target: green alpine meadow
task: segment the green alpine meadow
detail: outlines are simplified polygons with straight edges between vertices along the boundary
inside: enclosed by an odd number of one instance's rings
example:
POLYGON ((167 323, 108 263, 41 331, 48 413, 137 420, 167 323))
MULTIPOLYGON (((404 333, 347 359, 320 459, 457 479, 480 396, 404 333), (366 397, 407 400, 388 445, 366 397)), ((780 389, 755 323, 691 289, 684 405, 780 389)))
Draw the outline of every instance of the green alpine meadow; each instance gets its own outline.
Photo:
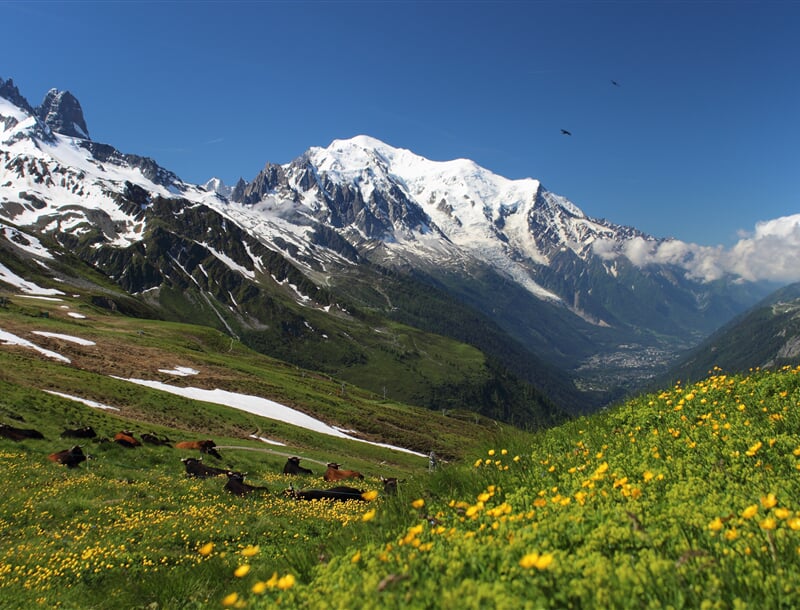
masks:
POLYGON ((39 431, 44 438, 0 439, 0 595, 4 608, 468 608, 795 608, 800 599, 800 366, 731 375, 714 368, 702 381, 633 397, 592 415, 571 418, 545 428, 522 430, 468 412, 438 411, 404 405, 337 380, 265 357, 208 328, 128 318, 83 306, 81 319, 62 316, 57 303, 29 306, 12 297, 0 311, 0 329, 69 358, 69 364, 8 340, 0 348, 0 414, 5 425, 39 431), (331 422, 347 422, 350 438, 331 436, 236 409, 131 383, 146 368, 164 370, 164 381, 176 386, 203 385, 278 400, 331 422), (109 440, 60 438, 64 429, 90 425, 103 438, 124 430, 171 440, 214 439, 221 459, 194 451, 146 444, 131 449, 109 440), (241 497, 225 491, 225 476, 202 479, 187 476, 181 458, 202 457, 204 464, 245 473, 247 483, 266 488, 241 497), (295 500, 291 490, 330 489, 333 484, 359 489, 360 500, 295 500), (321 478, 329 461, 363 473, 364 478, 332 483, 321 478), (72 469, 47 457, 78 444, 89 458, 72 469), (298 456, 313 474, 284 475, 282 469, 288 456, 298 456), (182 377, 170 369, 189 366, 201 374, 182 377), (388 476, 398 479, 396 492, 382 484, 388 476))

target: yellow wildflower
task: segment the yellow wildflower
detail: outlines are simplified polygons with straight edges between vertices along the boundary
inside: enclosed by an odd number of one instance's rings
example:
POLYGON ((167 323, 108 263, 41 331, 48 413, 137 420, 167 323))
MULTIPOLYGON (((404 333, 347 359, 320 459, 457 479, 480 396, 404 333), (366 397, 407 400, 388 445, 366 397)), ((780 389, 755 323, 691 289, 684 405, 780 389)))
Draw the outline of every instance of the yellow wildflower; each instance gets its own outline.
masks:
POLYGON ((250 590, 256 595, 262 594, 266 591, 267 587, 267 583, 262 581, 257 581, 250 590))
POLYGON ((282 590, 286 590, 294 586, 296 580, 293 574, 287 574, 279 579, 277 583, 277 587, 282 590))
POLYGON ((257 545, 251 545, 242 549, 241 554, 246 557, 251 557, 259 553, 260 547, 257 545))
POLYGON ((377 510, 373 509, 366 512, 362 515, 361 519, 363 522, 367 522, 371 520, 375 517, 376 511, 377 510))
POLYGON ((758 510, 758 505, 754 504, 749 506, 744 509, 741 515, 744 518, 749 519, 755 516, 758 510))
POLYGON ((765 509, 769 509, 773 507, 777 504, 777 500, 775 495, 772 493, 770 493, 765 496, 762 496, 760 499, 761 504, 765 509))
POLYGON ((351 563, 357 563, 361 560, 362 554, 360 550, 359 550, 352 556, 351 561, 351 563))
POLYGON ((724 536, 725 536, 726 540, 731 541, 735 540, 739 535, 739 531, 735 528, 733 528, 725 532, 724 536))
POLYGON ((416 509, 420 509, 420 508, 424 507, 425 503, 424 499, 415 499, 411 504, 411 506, 416 509))
POLYGON ((371 501, 375 500, 378 496, 378 492, 375 490, 370 490, 365 492, 360 496, 366 501, 371 501))
POLYGON ((235 605, 238 601, 239 597, 237 592, 233 592, 222 599, 222 607, 230 607, 235 605))
POLYGON ((210 542, 205 544, 198 549, 199 554, 203 556, 207 556, 210 555, 213 550, 214 546, 214 542, 210 542))
POLYGON ((243 564, 236 568, 234 572, 234 576, 238 578, 244 577, 249 573, 251 568, 249 564, 243 564))
POLYGON ((718 531, 722 529, 723 527, 723 523, 720 517, 716 517, 710 522, 708 526, 709 530, 714 531, 718 531))
POLYGON ((547 569, 551 564, 554 558, 552 554, 546 553, 540 554, 537 552, 527 553, 520 561, 519 565, 525 569, 534 568, 541 570, 547 569))
POLYGON ((763 445, 764 444, 760 441, 759 441, 754 444, 745 452, 747 456, 751 457, 754 456, 763 445))

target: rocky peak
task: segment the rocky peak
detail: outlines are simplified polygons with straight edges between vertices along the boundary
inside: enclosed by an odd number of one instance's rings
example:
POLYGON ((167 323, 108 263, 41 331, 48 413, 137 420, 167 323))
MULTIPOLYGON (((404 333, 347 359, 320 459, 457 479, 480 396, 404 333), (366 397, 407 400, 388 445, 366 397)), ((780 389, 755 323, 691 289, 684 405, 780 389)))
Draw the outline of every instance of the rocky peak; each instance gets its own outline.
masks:
POLYGON ((53 131, 67 136, 85 139, 90 139, 80 103, 69 91, 60 91, 52 88, 46 95, 42 103, 36 110, 37 116, 53 131))
POLYGON ((0 97, 7 99, 18 107, 25 110, 33 115, 33 110, 28 102, 20 93, 12 79, 5 81, 0 77, 0 97))

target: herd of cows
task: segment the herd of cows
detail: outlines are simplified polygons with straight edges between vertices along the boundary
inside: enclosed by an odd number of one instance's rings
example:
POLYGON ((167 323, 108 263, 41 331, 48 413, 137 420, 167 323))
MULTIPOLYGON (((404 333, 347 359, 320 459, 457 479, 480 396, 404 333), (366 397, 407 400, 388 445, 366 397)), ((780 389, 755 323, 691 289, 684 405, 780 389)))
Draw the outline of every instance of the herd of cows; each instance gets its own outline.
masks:
MULTIPOLYGON (((174 447, 178 449, 196 450, 203 454, 222 459, 213 440, 182 441, 173 443, 170 439, 147 433, 140 435, 141 440, 137 439, 132 431, 126 430, 117 433, 112 439, 100 438, 92 427, 87 426, 79 428, 63 430, 60 438, 89 439, 93 442, 113 442, 130 450, 145 444, 174 447)), ((268 488, 247 484, 244 480, 246 473, 210 466, 202 462, 202 457, 185 457, 181 459, 187 477, 205 479, 226 475, 227 479, 224 490, 239 497, 258 492, 269 492, 268 488)), ((297 500, 325 500, 344 501, 349 500, 364 501, 364 490, 343 485, 322 489, 295 490, 292 484, 283 494, 297 500)), ((50 461, 75 469, 90 457, 86 455, 80 445, 75 445, 70 448, 47 455, 50 461)), ((14 427, 0 422, 0 436, 16 441, 31 439, 46 439, 42 433, 34 429, 14 427)), ((337 462, 329 462, 323 480, 333 482, 353 479, 364 480, 364 475, 357 471, 341 469, 337 462)), ((311 470, 300 465, 300 457, 293 456, 288 458, 283 470, 283 475, 314 475, 311 470)), ((381 478, 386 494, 396 494, 398 478, 381 478)))

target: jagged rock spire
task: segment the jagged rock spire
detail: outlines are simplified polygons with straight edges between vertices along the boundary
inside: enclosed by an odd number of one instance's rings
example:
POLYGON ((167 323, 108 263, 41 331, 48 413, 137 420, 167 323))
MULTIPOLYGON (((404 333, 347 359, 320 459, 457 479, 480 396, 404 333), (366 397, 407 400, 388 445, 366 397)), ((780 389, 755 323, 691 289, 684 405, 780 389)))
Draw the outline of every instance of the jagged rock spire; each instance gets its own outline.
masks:
POLYGON ((42 103, 36 110, 37 116, 53 131, 67 136, 85 139, 90 139, 80 103, 69 91, 60 91, 52 88, 46 95, 42 103))
POLYGON ((33 114, 33 110, 28 102, 20 93, 18 89, 13 82, 13 79, 9 79, 5 81, 0 77, 0 97, 7 99, 17 106, 33 114))

